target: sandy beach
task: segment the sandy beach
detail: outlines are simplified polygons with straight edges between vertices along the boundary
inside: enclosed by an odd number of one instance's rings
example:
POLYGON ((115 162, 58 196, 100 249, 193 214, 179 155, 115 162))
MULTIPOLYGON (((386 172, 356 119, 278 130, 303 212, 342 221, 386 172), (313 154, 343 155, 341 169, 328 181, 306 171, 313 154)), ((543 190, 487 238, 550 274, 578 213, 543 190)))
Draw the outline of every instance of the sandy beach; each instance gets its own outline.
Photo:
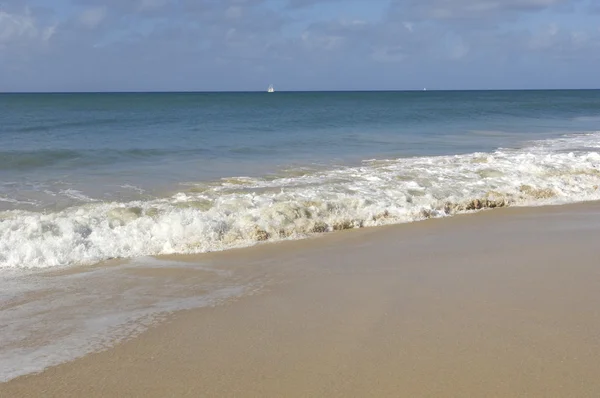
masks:
MULTIPOLYGON (((188 263, 189 267, 161 269, 139 267, 134 272, 151 273, 153 277, 188 280, 194 264, 211 262, 240 280, 260 282, 252 292, 208 307, 176 312, 144 333, 103 351, 0 384, 0 397, 464 397, 598 397, 600 391, 600 203, 591 203, 549 207, 503 209, 402 225, 339 232, 312 239, 264 245, 219 253, 176 257, 177 261, 188 263)), ((152 288, 160 292, 159 282, 152 288)))

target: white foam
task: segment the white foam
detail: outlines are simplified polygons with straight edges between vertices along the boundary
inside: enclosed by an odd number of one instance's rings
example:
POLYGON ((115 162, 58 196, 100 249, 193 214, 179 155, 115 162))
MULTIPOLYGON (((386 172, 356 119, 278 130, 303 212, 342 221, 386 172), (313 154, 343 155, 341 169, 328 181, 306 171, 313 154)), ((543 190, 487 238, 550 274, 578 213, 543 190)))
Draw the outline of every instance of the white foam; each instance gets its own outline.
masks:
POLYGON ((34 205, 37 203, 30 201, 20 200, 13 198, 11 198, 0 196, 0 202, 4 202, 14 204, 23 204, 34 205))
POLYGON ((141 188, 134 185, 126 184, 122 185, 120 185, 120 187, 126 189, 134 191, 140 194, 142 194, 146 192, 145 190, 141 188))
POLYGON ((0 267, 40 268, 93 263, 110 258, 124 258, 163 254, 207 252, 251 245, 258 242, 301 238, 311 234, 347 228, 416 221, 431 217, 441 217, 481 208, 509 205, 539 205, 600 199, 600 133, 534 142, 524 149, 452 156, 422 157, 364 162, 361 167, 349 167, 269 179, 241 177, 228 179, 175 195, 166 199, 125 203, 92 203, 49 214, 21 211, 4 212, 0 217, 0 267))
POLYGON ((65 189, 67 190, 62 190, 58 193, 68 198, 83 202, 94 202, 98 200, 89 197, 82 193, 81 191, 73 189, 65 189))
POLYGON ((220 278, 217 282, 207 283, 196 270, 211 272, 218 276, 230 276, 226 271, 216 270, 207 265, 175 262, 144 258, 119 267, 101 267, 83 272, 63 275, 15 274, 1 276, 0 306, 0 383, 19 376, 41 371, 50 366, 66 362, 90 353, 104 350, 119 342, 136 336, 174 311, 215 305, 231 298, 239 296, 257 287, 251 284, 237 283, 231 278, 220 278), (166 278, 163 273, 157 276, 127 272, 139 267, 150 268, 184 267, 190 270, 189 275, 182 279, 166 278))

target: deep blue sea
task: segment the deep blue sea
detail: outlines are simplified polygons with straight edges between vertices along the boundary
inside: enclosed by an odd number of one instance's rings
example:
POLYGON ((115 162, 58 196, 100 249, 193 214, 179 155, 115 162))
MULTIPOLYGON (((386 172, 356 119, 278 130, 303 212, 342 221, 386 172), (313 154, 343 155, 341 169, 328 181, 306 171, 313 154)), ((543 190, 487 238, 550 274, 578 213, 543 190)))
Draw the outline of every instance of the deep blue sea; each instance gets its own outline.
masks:
POLYGON ((220 250, 268 240, 294 239, 331 230, 418 220, 425 218, 450 215, 484 206, 527 205, 597 199, 600 180, 600 91, 337 92, 86 94, 0 94, 0 268, 41 268, 93 263, 110 258, 220 250))

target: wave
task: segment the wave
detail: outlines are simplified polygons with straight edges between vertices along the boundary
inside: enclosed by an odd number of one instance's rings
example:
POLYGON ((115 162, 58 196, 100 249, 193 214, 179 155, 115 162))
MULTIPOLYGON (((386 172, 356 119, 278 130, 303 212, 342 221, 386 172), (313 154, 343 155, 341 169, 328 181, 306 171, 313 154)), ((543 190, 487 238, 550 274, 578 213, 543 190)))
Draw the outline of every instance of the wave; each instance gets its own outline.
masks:
POLYGON ((143 149, 135 148, 131 149, 115 150, 111 149, 89 150, 67 150, 61 149, 51 150, 19 151, 0 151, 0 170, 30 170, 39 168, 63 166, 70 167, 111 164, 118 160, 122 161, 148 159, 176 154, 183 155, 194 155, 206 153, 209 150, 201 149, 173 150, 151 149, 143 149))
POLYGON ((109 118, 105 119, 88 120, 74 121, 45 121, 44 123, 18 128, 13 131, 20 133, 26 133, 41 132, 68 128, 87 127, 103 125, 119 125, 122 121, 118 118, 109 118))
POLYGON ((92 203, 47 214, 15 210, 0 213, 0 267, 17 268, 42 268, 96 263, 108 259, 170 254, 199 253, 248 246, 261 242, 303 238, 310 235, 339 230, 415 221, 490 208, 565 203, 600 199, 600 133, 530 143, 528 147, 516 150, 500 149, 490 153, 366 161, 360 166, 266 178, 239 177, 201 184, 168 198, 124 203, 92 203))
POLYGON ((582 116, 574 117, 573 119, 574 121, 583 122, 600 122, 600 115, 591 115, 587 116, 582 116))
POLYGON ((81 154, 73 150, 39 150, 37 151, 0 151, 0 170, 23 170, 39 168, 55 165, 55 164, 68 161, 79 158, 81 154))

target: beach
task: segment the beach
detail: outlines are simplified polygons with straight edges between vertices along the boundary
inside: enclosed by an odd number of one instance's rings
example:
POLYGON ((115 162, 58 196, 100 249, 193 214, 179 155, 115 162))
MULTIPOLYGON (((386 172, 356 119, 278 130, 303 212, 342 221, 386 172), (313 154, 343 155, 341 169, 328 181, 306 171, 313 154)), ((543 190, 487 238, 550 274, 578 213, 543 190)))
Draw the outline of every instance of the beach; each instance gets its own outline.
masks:
MULTIPOLYGON (((193 397, 469 397, 593 397, 600 394, 600 332, 600 246, 600 203, 591 202, 558 206, 500 209, 406 224, 343 231, 305 240, 274 243, 216 253, 162 257, 188 266, 155 268, 139 264, 132 272, 171 281, 182 280, 198 286, 190 276, 196 263, 230 272, 219 276, 222 285, 232 278, 253 288, 201 308, 172 312, 142 332, 104 350, 0 384, 0 397, 188 396, 193 397)), ((156 283, 148 292, 160 295, 162 287, 156 283)), ((199 293, 192 289, 185 292, 191 296, 199 293)))
POLYGON ((318 92, 126 93, 2 94, 0 100, 0 198, 0 397, 41 396, 258 396, 598 396, 598 293, 597 248, 600 220, 599 90, 535 90, 437 91, 420 92, 318 92))
POLYGON ((0 81, 0 398, 43 397, 461 397, 600 397, 600 77, 598 65, 600 0, 387 0, 383 1, 267 0, 0 0, 0 81))

